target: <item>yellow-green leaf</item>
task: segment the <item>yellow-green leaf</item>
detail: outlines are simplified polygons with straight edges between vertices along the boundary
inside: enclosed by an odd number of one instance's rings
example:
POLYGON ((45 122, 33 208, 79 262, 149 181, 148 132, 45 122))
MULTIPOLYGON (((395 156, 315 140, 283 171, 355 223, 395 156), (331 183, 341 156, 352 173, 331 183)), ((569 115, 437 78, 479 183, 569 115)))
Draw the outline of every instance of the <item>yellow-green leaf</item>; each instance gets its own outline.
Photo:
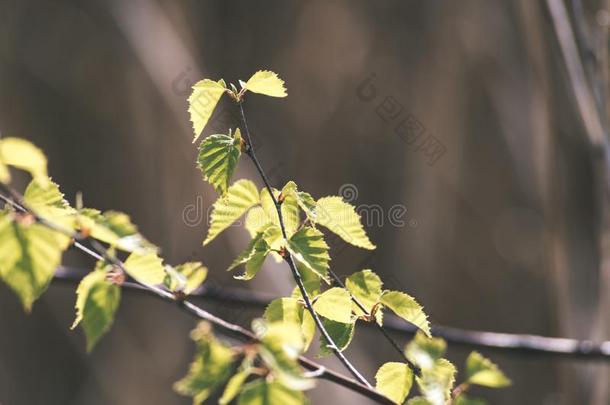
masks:
POLYGON ((316 204, 316 223, 325 227, 340 237, 345 241, 355 246, 371 250, 375 249, 375 245, 372 244, 365 232, 360 219, 360 215, 356 212, 354 207, 346 202, 341 197, 335 196, 325 197, 319 199, 316 204))
POLYGON ((238 400, 238 405, 303 405, 307 404, 307 400, 302 392, 290 389, 277 382, 268 382, 263 379, 258 379, 247 384, 244 388, 238 400))
POLYGON ((257 233, 261 232, 261 230, 271 224, 271 221, 264 210, 261 206, 255 206, 249 210, 246 216, 245 222, 245 226, 251 237, 255 237, 257 233))
POLYGON ((32 177, 44 185, 48 182, 47 173, 47 160, 43 152, 30 142, 23 139, 12 137, 9 137, 0 139, 0 182, 7 183, 10 181, 10 173, 6 166, 12 166, 22 170, 28 171, 32 177))
POLYGON ((499 368, 498 366, 474 350, 468 357, 466 361, 466 367, 467 383, 479 385, 492 388, 502 388, 511 385, 511 381, 506 376, 499 368))
POLYGON ((446 350, 446 342, 440 338, 431 338, 426 336, 422 331, 418 331, 415 336, 407 346, 405 352, 408 359, 422 369, 431 369, 435 364, 438 359, 442 358, 446 350))
POLYGON ((88 208, 83 208, 78 211, 78 222, 83 230, 87 230, 92 237, 100 241, 107 243, 112 247, 128 252, 134 252, 155 251, 158 249, 139 233, 137 228, 131 221, 128 215, 122 212, 114 211, 107 211, 102 214, 100 211, 88 208))
POLYGON ((183 379, 174 384, 175 391, 183 395, 193 397, 193 404, 198 405, 204 403, 215 390, 222 385, 230 378, 233 366, 233 353, 230 347, 228 347, 216 340, 211 332, 210 325, 202 321, 191 334, 197 345, 195 356, 188 373, 183 379))
MULTIPOLYGON (((378 275, 370 270, 366 269, 359 272, 354 273, 346 279, 346 288, 364 307, 369 314, 372 309, 380 300, 382 292, 382 282, 378 275)), ((355 314, 359 316, 363 315, 363 312, 355 302, 353 306, 355 314)))
POLYGON ((331 320, 342 323, 352 323, 352 304, 349 292, 343 288, 335 287, 326 291, 317 297, 313 306, 314 310, 320 315, 331 320))
POLYGON ((100 338, 109 330, 114 320, 114 316, 120 301, 120 288, 106 279, 108 273, 102 268, 98 268, 83 278, 78 287, 76 292, 77 296, 76 303, 77 316, 72 326, 73 329, 80 323, 87 337, 87 350, 91 351, 100 338))
POLYGON ((289 181, 282 189, 281 193, 285 196, 290 196, 296 199, 299 207, 305 212, 307 216, 310 220, 315 222, 316 218, 316 202, 310 194, 305 192, 299 191, 295 182, 289 181))
POLYGON ((421 370, 421 376, 416 378, 420 391, 431 405, 445 405, 450 398, 455 381, 456 369, 452 363, 445 359, 439 359, 431 369, 425 370, 421 370))
POLYGON ((257 71, 246 83, 244 87, 247 90, 252 92, 274 97, 286 97, 287 95, 286 89, 284 86, 284 81, 277 76, 277 74, 271 71, 257 71))
POLYGON ((193 90, 188 100, 189 106, 188 110, 193 127, 194 133, 193 143, 197 140, 211 117, 216 106, 222 95, 226 90, 222 79, 217 82, 207 79, 205 79, 198 82, 193 86, 193 90))
POLYGON ((66 231, 70 231, 74 228, 76 211, 72 208, 64 198, 64 194, 59 190, 59 186, 48 179, 42 183, 39 179, 34 179, 28 185, 24 193, 24 200, 28 208, 32 209, 37 215, 54 224, 63 227, 66 231))
POLYGON ((198 161, 198 165, 202 172, 205 180, 209 182, 216 190, 221 195, 225 193, 229 186, 230 180, 237 166, 241 153, 241 134, 238 128, 233 135, 215 134, 208 137, 201 143, 199 151, 198 161))
POLYGON ((251 374, 250 370, 242 370, 231 377, 226 386, 222 396, 219 400, 219 405, 226 405, 230 403, 239 393, 246 380, 251 374))
MULTIPOLYGON (((323 317, 322 322, 324 327, 327 332, 339 351, 345 350, 351 342, 354 334, 355 327, 355 323, 345 323, 337 322, 324 318, 323 317)), ((320 337, 320 357, 331 355, 333 352, 329 347, 330 341, 329 343, 322 334, 320 337)))
MULTIPOLYGON (((284 225, 288 238, 289 238, 295 233, 298 228, 300 223, 299 208, 296 198, 291 193, 290 195, 285 196, 280 208, 282 215, 284 225)), ((265 188, 260 191, 261 205, 267 216, 271 222, 279 226, 280 226, 278 214, 274 202, 266 188, 265 188)), ((273 189, 276 199, 278 199, 280 194, 278 190, 273 189)))
POLYGON ((264 313, 264 319, 270 323, 277 322, 284 322, 295 323, 299 325, 304 339, 304 350, 306 350, 310 345, 315 333, 315 325, 312 315, 294 298, 279 298, 272 301, 267 307, 264 313))
POLYGON ((48 287, 52 279, 56 267, 60 264, 63 251, 69 246, 70 239, 63 234, 37 223, 29 223, 32 219, 7 210, 0 212, 0 276, 3 280, 19 297, 25 310, 29 312, 34 301, 40 297, 48 287))
POLYGON ((246 268, 244 274, 240 276, 235 276, 236 279, 246 280, 251 280, 260 271, 265 259, 270 252, 270 248, 264 238, 264 233, 259 233, 256 237, 251 240, 247 247, 233 262, 227 270, 230 271, 242 264, 246 263, 246 268))
POLYGON ((147 285, 153 285, 162 284, 166 275, 162 261, 155 252, 148 252, 144 253, 134 252, 127 259, 124 263, 124 266, 128 274, 138 282, 147 285))
POLYGON ((188 295, 190 294, 202 285, 206 278, 209 270, 199 262, 188 262, 175 267, 167 266, 165 267, 166 273, 164 280, 164 285, 172 292, 181 291, 188 295))
POLYGON ((376 381, 376 389, 388 398, 397 404, 402 404, 409 393, 413 383, 413 373, 407 364, 396 362, 389 362, 382 365, 377 372, 375 377, 376 381))
POLYGON ((427 317, 423 310, 422 306, 418 304, 414 298, 405 293, 394 291, 384 291, 380 302, 386 307, 393 311, 397 315, 412 324, 416 326, 421 330, 429 337, 431 336, 430 327, 427 317))
POLYGON ((324 280, 328 279, 328 272, 330 257, 328 252, 329 248, 323 238, 323 234, 319 231, 310 227, 304 227, 293 235, 288 242, 287 248, 293 256, 295 260, 306 266, 324 280))
POLYGON ((224 230, 230 226, 250 208, 259 203, 259 194, 255 184, 251 181, 242 179, 237 181, 229 187, 225 195, 221 196, 214 204, 211 216, 211 223, 208 233, 208 235, 202 244, 206 245, 224 230))

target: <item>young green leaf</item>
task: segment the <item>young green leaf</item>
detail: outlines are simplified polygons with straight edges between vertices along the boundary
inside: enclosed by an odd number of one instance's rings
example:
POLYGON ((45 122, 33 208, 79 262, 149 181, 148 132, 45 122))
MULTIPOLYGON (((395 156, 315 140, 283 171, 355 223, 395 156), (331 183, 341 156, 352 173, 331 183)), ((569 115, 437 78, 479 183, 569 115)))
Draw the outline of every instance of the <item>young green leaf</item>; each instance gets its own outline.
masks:
POLYGON ((188 262, 175 267, 167 266, 165 267, 166 273, 164 280, 164 284, 171 292, 181 291, 188 295, 201 286, 207 277, 208 269, 199 262, 188 262))
POLYGON ((498 366, 474 350, 468 357, 466 361, 466 368, 467 382, 471 384, 479 385, 492 388, 502 388, 511 385, 511 381, 506 376, 499 368, 498 366))
POLYGON ((5 183, 10 182, 11 178, 10 173, 7 166, 12 166, 22 170, 28 171, 35 180, 44 185, 48 182, 47 173, 47 160, 43 152, 30 142, 23 139, 12 137, 8 137, 0 139, 0 182, 5 183))
POLYGON ((249 210, 246 216, 245 223, 245 227, 249 233, 251 237, 254 237, 271 223, 271 221, 264 210, 261 206, 255 206, 249 210))
POLYGON ((331 320, 342 323, 352 323, 352 304, 349 292, 343 288, 334 287, 326 291, 317 297, 313 305, 314 310, 320 315, 331 320))
POLYGON ((206 238, 202 244, 206 245, 220 233, 227 228, 253 206, 259 203, 259 194, 255 184, 251 181, 242 179, 237 181, 229 187, 226 194, 222 196, 214 203, 211 218, 211 224, 206 238))
POLYGON ((133 277, 138 282, 147 285, 153 285, 162 284, 165 278, 166 273, 161 259, 153 252, 148 252, 144 253, 134 252, 127 259, 124 263, 124 266, 129 276, 133 277))
MULTIPOLYGON (((304 285, 306 291, 309 297, 314 297, 320 294, 321 288, 321 280, 318 275, 303 264, 299 262, 296 262, 297 270, 298 270, 304 285)), ((295 286, 291 295, 292 298, 298 299, 302 299, 302 295, 300 290, 298 286, 295 286)))
POLYGON ((233 262, 227 270, 230 271, 242 264, 246 263, 246 268, 243 275, 234 277, 237 279, 246 280, 252 280, 260 270, 263 264, 265 259, 270 252, 270 248, 264 238, 264 233, 259 233, 256 237, 252 239, 247 247, 233 262))
POLYGON ((68 247, 70 240, 67 236, 37 223, 30 223, 30 217, 5 210, 0 212, 0 264, 0 276, 4 281, 19 297, 25 310, 29 312, 34 301, 40 297, 48 287, 52 279, 56 267, 60 264, 63 251, 68 247))
MULTIPOLYGON (((285 196, 280 209, 281 210, 284 224, 288 237, 292 236, 298 228, 300 223, 299 207, 295 197, 291 193, 290 195, 285 196)), ((265 188, 260 191, 261 205, 267 216, 270 222, 280 226, 277 210, 269 193, 266 188, 265 188)), ((278 190, 273 189, 276 199, 278 199, 280 194, 278 190)))
POLYGON ((66 201, 57 184, 48 179, 42 183, 39 179, 34 179, 28 185, 24 193, 24 200, 28 208, 32 209, 37 215, 42 217, 46 220, 63 227, 68 231, 74 228, 74 221, 76 212, 66 201))
MULTIPOLYGON (((366 309, 370 313, 374 306, 379 303, 382 293, 382 282, 378 275, 367 269, 354 273, 348 277, 345 284, 347 289, 366 309)), ((357 304, 353 303, 353 309, 357 316, 363 315, 363 312, 357 304)))
POLYGON ((238 400, 238 405, 305 405, 307 402, 303 392, 292 390, 277 382, 269 382, 263 379, 258 379, 247 384, 244 388, 238 400))
POLYGON ((107 273, 103 267, 98 267, 81 280, 76 292, 77 296, 76 303, 77 316, 72 326, 72 329, 81 324, 87 339, 87 351, 91 351, 100 338, 109 330, 114 320, 114 316, 120 301, 120 288, 106 279, 107 273))
POLYGON ((354 207, 346 202, 341 197, 333 196, 320 198, 317 202, 316 207, 316 223, 325 227, 340 237, 345 241, 355 246, 371 250, 375 249, 375 245, 372 244, 365 232, 360 220, 360 215, 356 212, 354 207))
POLYGON ((429 323, 422 307, 410 296, 408 294, 396 291, 384 291, 380 301, 383 305, 391 310, 400 317, 416 326, 421 330, 429 337, 431 336, 429 323))
POLYGON ((282 322, 295 323, 299 325, 304 339, 304 350, 306 350, 310 345, 315 333, 315 325, 312 315, 294 298, 279 298, 272 301, 267 307, 263 316, 266 321, 270 323, 277 322, 282 322))
POLYGON ((305 344, 300 325, 296 323, 288 322, 277 322, 271 323, 265 322, 259 319, 253 322, 253 329, 257 334, 261 342, 259 353, 262 359, 271 370, 274 378, 288 388, 295 390, 304 390, 313 387, 313 381, 309 378, 304 377, 302 370, 298 363, 298 356, 303 352, 305 344))
POLYGON ((239 393, 247 379, 251 374, 251 370, 247 369, 240 371, 231 377, 226 386, 222 396, 219 400, 219 405, 228 405, 239 393))
POLYGON ((315 222, 316 218, 316 202, 310 194, 305 192, 299 191, 295 182, 289 181, 282 189, 281 194, 286 197, 290 196, 295 199, 299 207, 305 212, 307 216, 311 221, 315 222))
POLYGON ((132 223, 128 215, 124 213, 116 211, 107 211, 102 214, 100 211, 88 208, 83 208, 78 211, 77 221, 81 230, 87 230, 91 237, 103 242, 108 243, 111 247, 128 252, 132 252, 157 251, 158 249, 141 235, 138 231, 137 227, 132 223))
POLYGON ((454 385, 456 369, 452 363, 445 359, 439 359, 431 369, 421 371, 421 376, 416 379, 420 390, 426 399, 433 405, 445 405, 451 396, 451 391, 454 385))
POLYGON ((228 189, 230 180, 237 166, 241 153, 241 135, 239 127, 233 135, 215 134, 208 137, 201 143, 199 151, 198 161, 198 165, 202 172, 206 181, 210 182, 219 194, 223 195, 228 189))
POLYGON ((284 86, 284 81, 278 77, 276 73, 269 71, 257 71, 246 83, 244 87, 247 90, 256 93, 262 94, 273 97, 287 97, 286 89, 284 86))
MULTIPOLYGON (((351 342, 354 334, 355 327, 355 323, 342 323, 323 318, 322 321, 324 327, 339 351, 345 350, 351 342)), ((320 337, 320 357, 321 357, 333 354, 332 350, 329 347, 330 342, 328 342, 322 334, 320 337)))
POLYGON ((376 381, 376 389, 397 404, 402 404, 409 393, 413 383, 413 373, 407 364, 396 362, 389 362, 382 365, 377 372, 375 377, 376 381))
POLYGON ((188 374, 182 379, 174 384, 175 391, 183 395, 193 397, 193 404, 203 404, 215 390, 226 382, 231 375, 233 364, 233 354, 231 349, 215 339, 211 332, 209 324, 201 322, 191 335, 197 344, 197 348, 194 360, 191 364, 188 374))
POLYGON ((409 343, 406 348, 405 353, 408 359, 422 369, 431 369, 435 364, 438 359, 442 358, 446 350, 446 342, 440 338, 428 338, 422 331, 418 331, 414 338, 409 343))
POLYGON ((328 253, 329 248, 323 238, 323 234, 319 231, 310 227, 304 227, 293 235, 288 242, 287 248, 296 260, 306 266, 324 280, 328 280, 328 272, 330 257, 328 253))
POLYGON ((193 86, 193 90, 188 100, 189 106, 188 110, 193 127, 194 133, 193 143, 196 142, 209 120, 218 102, 226 89, 224 81, 220 80, 217 82, 207 79, 205 79, 198 82, 193 86))

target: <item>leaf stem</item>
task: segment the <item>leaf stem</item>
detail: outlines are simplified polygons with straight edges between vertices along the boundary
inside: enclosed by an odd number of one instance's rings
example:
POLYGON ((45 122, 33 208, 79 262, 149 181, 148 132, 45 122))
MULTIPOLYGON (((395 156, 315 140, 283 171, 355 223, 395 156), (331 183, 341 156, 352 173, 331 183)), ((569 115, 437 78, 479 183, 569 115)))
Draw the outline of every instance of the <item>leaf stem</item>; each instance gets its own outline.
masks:
MULTIPOLYGON (((287 250, 284 258, 291 270, 294 279, 304 300, 306 308, 310 312, 319 331, 327 342, 330 349, 339 360, 354 377, 363 384, 372 389, 371 385, 364 377, 344 355, 338 348, 334 341, 330 336, 318 315, 314 309, 309 296, 304 286, 300 272, 298 270, 290 253, 287 250)), ((251 159, 262 179, 264 184, 274 203, 279 219, 281 231, 285 241, 288 241, 288 239, 283 220, 283 216, 281 210, 281 206, 274 194, 268 179, 264 172, 259 161, 256 156, 250 134, 246 119, 242 100, 238 103, 244 128, 244 132, 247 144, 246 153, 251 159)))

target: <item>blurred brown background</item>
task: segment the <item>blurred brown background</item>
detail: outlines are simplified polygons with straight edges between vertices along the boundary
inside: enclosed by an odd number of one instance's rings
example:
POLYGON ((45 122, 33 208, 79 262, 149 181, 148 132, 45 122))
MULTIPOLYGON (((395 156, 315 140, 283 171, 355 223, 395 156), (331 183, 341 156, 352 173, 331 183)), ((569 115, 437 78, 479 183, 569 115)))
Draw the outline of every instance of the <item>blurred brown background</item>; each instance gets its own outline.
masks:
MULTIPOLYGON (((289 98, 281 100, 252 95, 245 106, 263 165, 276 186, 291 178, 316 197, 350 191, 353 201, 378 217, 369 221, 369 232, 378 249, 373 254, 336 243, 332 264, 340 275, 371 266, 393 287, 406 290, 423 302, 434 323, 473 329, 595 339, 610 338, 600 285, 599 206, 592 159, 544 2, 527 0, 409 1, 186 1, 124 0, 83 2, 0 0, 0 128, 2 134, 25 137, 44 149, 50 160, 50 172, 71 200, 80 189, 88 206, 126 211, 172 264, 200 258, 211 270, 212 283, 244 287, 223 271, 247 242, 246 231, 235 227, 204 249, 200 246, 207 229, 206 211, 217 196, 194 165, 196 153, 186 109, 189 87, 200 78, 246 79, 257 69, 272 69, 286 80, 289 98), (397 135, 396 124, 407 117, 442 146, 444 153, 435 161, 397 135), (400 225, 389 219, 396 206, 407 208, 400 225), (362 96, 364 87, 376 90, 371 100, 362 96), (399 114, 390 119, 387 108, 399 114)), ((187 334, 195 322, 175 308, 142 295, 124 294, 115 326, 89 356, 80 331, 68 331, 73 318, 74 286, 54 285, 26 317, 12 293, 0 285, 0 404, 5 405, 42 404, 186 404, 190 401, 173 393, 170 385, 185 372, 193 350, 187 334)), ((514 381, 514 386, 498 392, 475 390, 493 404, 608 404, 608 365, 568 362, 533 356, 516 357, 489 353, 514 381)), ((364 329, 347 352, 370 379, 379 365, 395 356, 374 332, 364 329)), ((251 287, 274 295, 286 294, 292 289, 288 269, 269 260, 251 287)), ((325 382, 310 393, 314 404, 369 403, 361 397, 325 382)), ((608 23, 602 0, 585 3, 583 15, 594 33, 608 23)), ((258 313, 248 308, 205 303, 207 309, 245 324, 258 313)), ((236 177, 256 178, 251 162, 241 161, 236 177)), ((449 356, 461 366, 468 351, 450 347, 449 356)), ((91 266, 77 254, 68 254, 68 264, 91 266)), ((229 120, 236 113, 222 103, 229 120)), ((340 371, 336 360, 325 361, 340 371)))

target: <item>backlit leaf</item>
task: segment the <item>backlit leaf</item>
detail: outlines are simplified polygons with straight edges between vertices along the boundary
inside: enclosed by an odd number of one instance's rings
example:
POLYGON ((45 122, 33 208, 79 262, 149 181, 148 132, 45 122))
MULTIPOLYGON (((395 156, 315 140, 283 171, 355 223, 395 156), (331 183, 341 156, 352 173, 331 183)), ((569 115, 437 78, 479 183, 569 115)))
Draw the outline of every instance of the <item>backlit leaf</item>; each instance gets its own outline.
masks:
POLYGON ((188 374, 182 379, 174 384, 174 389, 180 394, 193 397, 193 404, 201 404, 205 402, 214 391, 222 385, 230 378, 232 369, 233 359, 233 353, 230 347, 226 346, 215 339, 211 332, 209 324, 202 322, 198 326, 191 334, 196 343, 197 347, 194 360, 191 364, 188 374))
POLYGON ((316 223, 325 227, 340 237, 345 241, 355 246, 371 250, 375 249, 375 245, 372 244, 365 232, 360 219, 360 215, 356 213, 355 208, 346 202, 340 197, 334 196, 321 198, 317 201, 316 208, 316 223))
MULTIPOLYGON (((288 237, 292 236, 296 231, 300 223, 299 208, 298 204, 294 195, 290 194, 285 196, 280 208, 281 211, 285 229, 288 237)), ((276 207, 267 189, 262 189, 260 194, 261 200, 261 205, 271 222, 279 226, 280 224, 276 207)), ((273 189, 276 199, 278 199, 280 194, 278 190, 273 189)))
POLYGON ((396 291, 384 291, 381 298, 381 303, 386 307, 393 311, 397 315, 412 324, 416 326, 421 330, 429 337, 431 336, 429 323, 422 307, 410 296, 408 294, 396 291))
POLYGON ((129 276, 130 276, 140 283, 147 285, 153 285, 162 284, 166 275, 162 261, 155 252, 148 252, 144 253, 134 252, 127 259, 124 263, 124 266, 129 276))
POLYGON ((288 242, 287 248, 293 256, 295 260, 303 264, 323 279, 327 280, 330 257, 328 253, 328 246, 324 240, 322 232, 310 227, 304 227, 293 235, 288 242))
POLYGON ((188 100, 189 106, 188 110, 193 127, 194 133, 193 143, 197 140, 211 117, 218 102, 225 91, 224 81, 220 80, 217 82, 207 79, 205 79, 198 82, 193 86, 193 90, 188 100))
POLYGON ((421 376, 416 378, 420 391, 429 402, 433 405, 445 405, 450 398, 455 381, 455 376, 456 370, 452 363, 445 359, 440 359, 435 362, 435 366, 427 370, 421 370, 421 376))
POLYGON ((244 88, 249 91, 274 97, 287 97, 286 89, 284 86, 284 81, 278 77, 276 73, 269 71, 257 71, 245 84, 244 88))
POLYGON ((431 369, 435 364, 438 359, 442 358, 446 350, 446 342, 440 338, 431 338, 426 336, 422 331, 418 331, 414 338, 409 343, 406 348, 405 353, 408 359, 422 369, 431 369))
MULTIPOLYGON (((339 351, 345 350, 351 342, 354 334, 355 327, 355 323, 342 323, 323 318, 322 321, 324 327, 339 351)), ((333 353, 329 347, 329 343, 322 334, 320 337, 320 356, 325 356, 333 353)))
POLYGON ((72 326, 74 329, 79 323, 84 330, 87 340, 87 350, 91 351, 100 338, 109 330, 114 320, 115 313, 120 303, 120 287, 112 283, 107 280, 107 273, 103 267, 99 267, 83 278, 80 283, 76 292, 77 296, 76 303, 77 316, 72 326))
MULTIPOLYGON (((345 284, 347 289, 364 307, 369 314, 373 308, 380 300, 382 292, 382 282, 378 275, 367 269, 353 274, 347 278, 345 284)), ((363 311, 354 303, 353 308, 357 316, 363 315, 363 311)))
POLYGON ((164 285, 172 292, 181 291, 188 295, 190 294, 202 285, 206 278, 209 270, 199 262, 188 262, 175 267, 167 266, 165 267, 166 273, 164 280, 164 285))
POLYGON ((352 323, 352 302, 349 292, 343 288, 334 287, 326 291, 317 297, 313 306, 313 307, 318 314, 328 319, 342 323, 352 323))
POLYGON ((70 239, 62 233, 57 232, 37 223, 28 223, 32 220, 10 211, 5 210, 0 213, 0 276, 3 280, 19 297, 25 310, 29 312, 34 301, 40 297, 48 287, 53 277, 56 267, 60 264, 63 251, 69 246, 70 239))
POLYGON ((7 183, 10 181, 10 173, 6 166, 12 166, 22 170, 28 171, 35 180, 44 185, 48 182, 47 173, 47 160, 43 152, 30 142, 23 139, 12 137, 9 137, 0 139, 0 182, 7 183))
POLYGON ((278 382, 268 382, 263 379, 258 379, 247 384, 244 388, 238 400, 238 405, 305 405, 307 401, 303 393, 299 391, 289 389, 278 382))
POLYGON ((279 298, 272 301, 267 307, 263 316, 269 323, 278 322, 284 322, 295 323, 300 325, 304 340, 304 350, 307 350, 313 339, 315 332, 315 323, 310 313, 294 298, 279 298))
POLYGON ((202 172, 206 181, 210 182, 219 194, 224 194, 227 190, 229 186, 230 180, 237 166, 241 152, 241 134, 238 128, 233 135, 215 134, 204 139, 200 146, 198 158, 198 165, 202 172))
POLYGON ((499 368, 498 366, 483 356, 479 353, 475 351, 469 355, 466 361, 466 367, 467 383, 474 384, 494 388, 502 388, 511 385, 511 381, 506 376, 499 368))
POLYGON ((231 377, 226 386, 222 396, 219 400, 219 405, 226 405, 230 403, 239 393, 247 379, 251 374, 250 370, 242 370, 237 373, 231 377))
POLYGON ((211 224, 206 238, 203 244, 206 245, 224 230, 230 226, 250 208, 259 203, 259 194, 255 184, 251 181, 242 179, 237 181, 229 187, 225 195, 221 196, 214 204, 211 216, 211 224))
POLYGON ((376 381, 376 389, 397 404, 402 404, 409 393, 413 383, 413 373, 407 364, 396 362, 389 362, 382 365, 377 372, 375 377, 376 381))
POLYGON ((264 238, 264 233, 259 233, 256 237, 251 240, 247 247, 233 262, 227 270, 230 271, 242 264, 246 263, 246 268, 243 275, 234 277, 237 279, 249 280, 256 276, 256 274, 260 271, 265 259, 270 252, 270 248, 264 238))

